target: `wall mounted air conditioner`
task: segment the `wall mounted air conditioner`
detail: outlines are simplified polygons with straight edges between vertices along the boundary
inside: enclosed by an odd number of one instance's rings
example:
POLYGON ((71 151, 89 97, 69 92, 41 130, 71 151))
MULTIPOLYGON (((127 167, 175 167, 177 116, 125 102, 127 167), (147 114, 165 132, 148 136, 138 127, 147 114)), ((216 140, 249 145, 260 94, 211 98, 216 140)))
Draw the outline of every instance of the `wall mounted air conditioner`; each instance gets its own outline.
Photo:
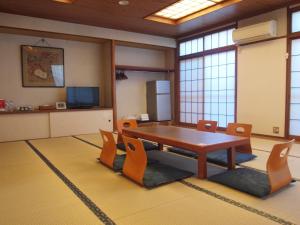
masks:
POLYGON ((277 35, 277 21, 273 20, 253 25, 240 28, 234 30, 233 35, 233 39, 234 43, 239 45, 263 40, 276 37, 277 35))

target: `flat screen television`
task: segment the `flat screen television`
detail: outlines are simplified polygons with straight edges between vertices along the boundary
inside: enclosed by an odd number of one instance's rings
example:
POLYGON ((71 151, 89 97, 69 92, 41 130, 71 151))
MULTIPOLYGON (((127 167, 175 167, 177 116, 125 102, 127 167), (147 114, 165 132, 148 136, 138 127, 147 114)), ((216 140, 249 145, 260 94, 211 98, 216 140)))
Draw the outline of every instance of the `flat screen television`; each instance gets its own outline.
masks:
POLYGON ((99 87, 67 87, 67 104, 68 108, 86 108, 99 107, 99 87))

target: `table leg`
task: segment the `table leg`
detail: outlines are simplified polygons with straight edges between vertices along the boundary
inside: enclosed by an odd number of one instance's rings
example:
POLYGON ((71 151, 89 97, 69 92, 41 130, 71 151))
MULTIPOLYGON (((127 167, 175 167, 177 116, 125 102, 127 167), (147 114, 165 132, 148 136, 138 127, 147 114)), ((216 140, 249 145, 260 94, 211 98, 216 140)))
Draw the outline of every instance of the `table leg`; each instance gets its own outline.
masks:
POLYGON ((228 165, 228 169, 231 170, 235 169, 235 163, 236 159, 235 158, 236 154, 236 150, 235 147, 230 147, 232 148, 227 149, 227 153, 228 165))
POLYGON ((200 153, 198 156, 198 178, 201 179, 206 179, 207 177, 207 158, 206 153, 200 153))
POLYGON ((163 151, 164 145, 160 143, 158 143, 158 147, 160 151, 163 151))

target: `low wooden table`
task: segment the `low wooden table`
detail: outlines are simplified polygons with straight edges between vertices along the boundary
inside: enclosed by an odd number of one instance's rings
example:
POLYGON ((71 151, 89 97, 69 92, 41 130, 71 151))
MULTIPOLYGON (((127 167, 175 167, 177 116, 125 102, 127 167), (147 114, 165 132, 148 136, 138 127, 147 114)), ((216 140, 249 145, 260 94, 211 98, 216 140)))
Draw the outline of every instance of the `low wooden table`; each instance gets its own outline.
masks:
POLYGON ((214 133, 198 131, 193 129, 184 128, 171 126, 152 126, 154 127, 149 127, 127 128, 123 129, 123 135, 136 138, 140 138, 159 143, 160 147, 164 144, 185 149, 194 152, 198 153, 198 177, 201 179, 205 179, 207 176, 207 153, 218 150, 223 149, 227 149, 228 163, 228 169, 235 169, 235 146, 248 145, 250 144, 250 139, 242 137, 228 135, 220 133, 214 133))

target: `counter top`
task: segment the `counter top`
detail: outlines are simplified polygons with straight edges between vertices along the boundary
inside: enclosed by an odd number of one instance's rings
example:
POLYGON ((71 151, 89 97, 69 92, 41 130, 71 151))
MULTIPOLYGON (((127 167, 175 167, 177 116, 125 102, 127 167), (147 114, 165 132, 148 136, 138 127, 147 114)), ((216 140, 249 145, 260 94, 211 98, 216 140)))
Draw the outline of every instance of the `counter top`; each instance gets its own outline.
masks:
POLYGON ((94 108, 80 109, 72 109, 56 110, 58 109, 50 110, 40 110, 26 111, 22 111, 6 112, 0 112, 0 115, 4 115, 19 114, 26 114, 39 113, 43 113, 60 112, 72 112, 89 111, 106 110, 112 110, 112 108, 105 108, 98 107, 94 108))

